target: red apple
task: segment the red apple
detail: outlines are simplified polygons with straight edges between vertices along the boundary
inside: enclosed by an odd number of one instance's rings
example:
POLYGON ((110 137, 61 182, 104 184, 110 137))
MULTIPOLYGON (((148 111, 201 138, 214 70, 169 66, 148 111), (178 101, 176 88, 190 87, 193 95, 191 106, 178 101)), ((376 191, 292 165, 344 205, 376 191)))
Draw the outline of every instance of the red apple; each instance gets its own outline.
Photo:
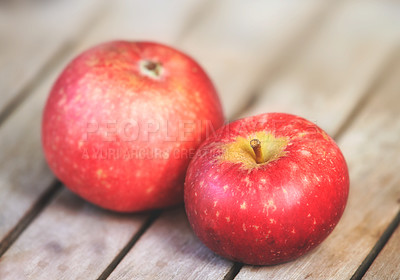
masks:
POLYGON ((185 183, 185 202, 187 215, 194 232, 211 250, 231 260, 254 265, 272 265, 292 260, 306 253, 322 242, 336 226, 345 208, 349 189, 349 179, 347 166, 341 151, 335 143, 324 131, 314 124, 302 118, 292 115, 280 113, 269 113, 238 120, 221 128, 212 136, 206 139, 197 151, 189 166, 185 183))
POLYGON ((171 206, 183 202, 183 186, 186 170, 191 157, 210 129, 220 127, 223 123, 222 109, 214 86, 200 66, 188 56, 172 48, 155 43, 116 41, 100 45, 86 51, 73 60, 62 73, 51 90, 44 112, 42 126, 42 142, 45 155, 50 167, 57 177, 71 190, 87 200, 104 208, 124 212, 140 211, 171 206))

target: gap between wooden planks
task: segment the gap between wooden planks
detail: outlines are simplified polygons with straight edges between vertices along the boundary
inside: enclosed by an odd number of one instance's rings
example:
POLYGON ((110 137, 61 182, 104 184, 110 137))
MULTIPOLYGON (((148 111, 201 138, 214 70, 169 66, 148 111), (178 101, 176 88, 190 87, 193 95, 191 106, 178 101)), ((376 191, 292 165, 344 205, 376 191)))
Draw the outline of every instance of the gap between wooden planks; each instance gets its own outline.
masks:
MULTIPOLYGON (((374 255, 379 254, 375 261, 373 262, 371 267, 366 267, 368 270, 364 277, 367 280, 371 279, 372 280, 377 278, 384 279, 400 279, 400 272, 398 268, 400 261, 400 254, 399 256, 400 248, 400 209, 396 217, 392 222, 392 229, 396 231, 388 234, 393 234, 381 252, 377 251, 374 255)), ((400 205, 400 194, 397 201, 400 205)), ((360 279, 355 277, 354 277, 354 279, 360 279)))
MULTIPOLYGON (((44 88, 41 89, 42 91, 46 89, 44 88)), ((221 69, 224 70, 226 71, 226 69, 221 69)), ((38 103, 40 101, 39 99, 38 103)), ((6 254, 5 258, 7 256, 6 254)), ((304 18, 304 13, 303 16, 304 18)), ((45 87, 48 85, 44 86, 45 87)), ((17 244, 16 247, 18 246, 17 244)), ((305 10, 304 12, 306 12, 305 10)), ((125 23, 127 23, 126 21, 125 23)), ((188 41, 190 41, 189 39, 188 41)), ((28 104, 27 106, 29 106, 28 104)), ((38 107, 40 107, 39 105, 38 107)), ((4 257, 3 259, 5 259, 4 257)), ((307 16, 307 13, 306 14, 307 16)), ((217 82, 218 84, 218 81, 217 82)))

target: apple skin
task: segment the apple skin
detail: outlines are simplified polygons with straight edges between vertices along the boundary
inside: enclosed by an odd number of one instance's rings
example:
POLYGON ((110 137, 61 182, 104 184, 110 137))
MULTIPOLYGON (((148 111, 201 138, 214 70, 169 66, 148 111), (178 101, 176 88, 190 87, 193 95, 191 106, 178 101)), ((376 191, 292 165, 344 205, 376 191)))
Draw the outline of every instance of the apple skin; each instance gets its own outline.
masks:
POLYGON ((203 243, 216 253, 224 257, 235 261, 253 265, 271 265, 290 261, 306 253, 322 242, 332 231, 341 217, 346 205, 349 189, 349 178, 347 165, 340 150, 331 137, 313 123, 297 116, 281 113, 269 113, 238 120, 219 129, 216 133, 205 140, 196 152, 189 166, 185 183, 184 197, 186 210, 189 221, 195 233, 203 243), (255 162, 255 152, 248 143, 254 136, 267 134, 265 142, 272 152, 269 156, 276 157, 262 165, 255 162), (237 141, 244 138, 244 142, 237 141))
POLYGON ((210 126, 216 129, 223 125, 224 119, 220 101, 213 84, 199 65, 188 56, 170 47, 156 43, 144 42, 113 41, 99 45, 82 53, 67 66, 55 83, 50 93, 44 110, 42 124, 42 143, 45 156, 50 167, 54 173, 69 189, 83 198, 103 208, 123 212, 135 212, 172 206, 183 202, 183 187, 186 170, 191 157, 204 138, 210 126))

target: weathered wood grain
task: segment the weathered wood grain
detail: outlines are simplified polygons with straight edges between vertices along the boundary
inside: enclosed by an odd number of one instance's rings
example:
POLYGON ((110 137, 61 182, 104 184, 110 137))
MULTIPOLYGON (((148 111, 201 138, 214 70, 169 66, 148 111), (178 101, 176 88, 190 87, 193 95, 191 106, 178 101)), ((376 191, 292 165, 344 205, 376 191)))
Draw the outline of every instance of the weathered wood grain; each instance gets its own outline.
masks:
MULTIPOLYGON (((398 225, 397 228, 391 237, 388 242, 378 256, 374 261, 369 269, 363 278, 364 280, 382 279, 395 280, 400 279, 400 272, 399 268, 400 262, 400 228, 398 225)), ((398 196, 399 197, 398 202, 400 205, 400 192, 398 196)))
POLYGON ((214 254, 203 245, 193 234, 183 208, 177 209, 165 211, 162 216, 158 219, 142 237, 129 254, 129 266, 125 261, 111 274, 109 279, 216 279, 221 279, 230 268, 232 263, 214 254))
POLYGON ((302 44, 310 31, 319 21, 322 16, 326 16, 326 10, 330 11, 333 1, 308 0, 297 3, 275 0, 270 1, 254 0, 250 1, 232 0, 215 1, 214 7, 188 36, 182 39, 180 46, 195 57, 203 65, 214 81, 220 94, 226 115, 231 116, 241 110, 248 101, 250 96, 261 81, 270 75, 284 58, 297 50, 293 47, 302 44))
POLYGON ((329 133, 333 134, 349 116, 358 102, 369 89, 372 80, 382 73, 382 69, 391 57, 391 53, 397 50, 400 40, 400 30, 392 27, 400 25, 400 4, 389 1, 350 1, 338 9, 335 19, 319 30, 318 34, 305 50, 300 53, 296 60, 274 81, 266 85, 254 105, 248 111, 243 113, 241 117, 268 112, 286 112, 299 115, 316 122, 329 133))
MULTIPOLYGON (((62 278, 93 278, 97 276, 135 232, 143 218, 135 215, 126 219, 114 214, 110 214, 88 205, 77 198, 64 191, 23 234, 10 250, 5 254, 0 263, 0 276, 5 275, 9 278, 40 278, 49 277, 57 279, 62 278), (96 247, 92 244, 93 232, 97 233, 95 241, 107 244, 104 254, 93 254, 96 247), (67 223, 63 224, 62 219, 73 224, 69 230, 67 223), (58 241, 56 246, 48 245, 49 241, 58 241), (76 239, 78 234, 83 235, 78 243, 76 239), (107 232, 108 225, 116 227, 107 232), (25 251, 31 258, 23 258, 25 251), (53 252, 56 247, 60 255, 53 252), (61 260, 53 260, 55 255, 61 260), (110 242, 109 238, 117 239, 110 242), (68 245, 73 244, 72 249, 68 245), (22 266, 26 269, 21 271, 22 266)), ((192 54, 199 60, 216 79, 217 87, 222 91, 222 97, 226 103, 237 102, 236 105, 227 105, 228 116, 232 107, 239 108, 245 99, 234 97, 248 91, 258 79, 251 77, 254 73, 268 68, 256 59, 263 50, 269 51, 268 46, 269 41, 246 32, 255 28, 255 33, 270 32, 264 27, 259 27, 261 15, 255 17, 255 23, 251 22, 247 28, 240 29, 238 23, 235 29, 229 29, 229 20, 219 17, 225 4, 218 3, 212 11, 200 24, 188 37, 184 37, 178 46, 192 54), (235 39, 235 32, 248 40, 235 39), (250 69, 254 72, 243 73, 242 69, 250 69), (227 50, 237 47, 231 55, 227 50), (224 30, 229 30, 227 35, 223 34, 224 30), (253 43, 259 38, 261 43, 253 43), (264 44, 265 48, 261 48, 258 44, 264 44), (212 55, 214 48, 219 50, 212 55), (224 63, 217 63, 222 58, 224 63), (206 35, 194 35, 202 33, 206 35), (214 34, 213 29, 217 30, 214 34)), ((203 279, 209 276, 214 278, 223 276, 229 268, 228 262, 215 256, 190 233, 183 211, 178 209, 166 212, 140 240, 111 276, 115 278, 129 279, 129 275, 147 276, 156 275, 165 278, 182 277, 203 279), (130 271, 130 266, 134 267, 136 271, 130 271), (166 238, 171 242, 165 242, 166 238), (148 274, 150 269, 152 274, 148 274)), ((0 212, 10 218, 6 229, 22 215, 52 178, 41 156, 38 132, 40 119, 40 110, 49 87, 55 76, 51 75, 19 109, 15 112, 0 130, 0 139, 6 139, 6 144, 0 155, 0 175, 5 191, 0 187, 1 192, 7 194, 7 198, 0 202, 0 212), (12 203, 21 203, 21 210, 16 206, 12 207, 12 203), (15 134, 14 129, 20 125, 21 131, 15 134), (33 184, 31 195, 27 190, 33 184), (10 200, 4 207, 2 202, 10 200), (24 158, 25 154, 29 157, 26 162, 24 158), (26 173, 26 177, 17 176, 26 173), (9 185, 16 189, 11 191, 9 185), (20 150, 23 145, 28 146, 20 150), (38 162, 39 168, 34 164, 38 162), (12 174, 8 175, 9 170, 12 174)), ((95 29, 76 50, 80 50, 100 41, 113 38, 137 39, 146 39, 153 40, 165 36, 162 40, 167 43, 173 43, 175 39, 182 31, 164 26, 161 22, 168 22, 171 26, 180 27, 177 15, 175 20, 168 18, 168 13, 160 6, 150 13, 153 17, 148 17, 149 9, 143 2, 139 5, 126 1, 116 2, 109 12, 115 16, 106 16, 95 29), (137 12, 137 18, 148 20, 146 24, 153 24, 148 33, 141 33, 146 27, 139 24, 137 30, 132 24, 132 11, 137 12)), ((261 278, 280 278, 287 273, 293 277, 325 278, 321 271, 328 262, 333 267, 328 269, 327 277, 338 274, 333 270, 354 268, 356 261, 346 266, 341 261, 343 252, 331 246, 339 244, 361 240, 357 244, 355 251, 345 247, 345 253, 355 258, 361 250, 361 245, 370 246, 379 235, 379 231, 370 232, 376 225, 381 231, 387 221, 380 222, 375 214, 370 222, 369 215, 354 210, 356 221, 368 219, 367 225, 360 223, 349 230, 356 230, 356 235, 347 229, 347 236, 335 240, 325 249, 318 248, 313 258, 305 263, 303 258, 297 262, 288 264, 278 271, 266 276, 265 271, 260 271, 261 278), (315 274, 305 274, 306 269, 315 270, 315 274), (320 267, 312 266, 314 260, 320 267), (318 264, 320 250, 322 259, 318 264), (329 262, 330 257, 338 263, 329 262), (366 237, 362 237, 367 229, 366 237), (301 270, 297 275, 296 270, 301 270)), ((376 47, 372 47, 372 52, 368 47, 365 55, 356 60, 350 60, 348 64, 340 64, 333 74, 345 70, 346 66, 360 63, 363 68, 368 68, 356 77, 356 82, 347 88, 349 96, 357 92, 352 100, 359 100, 368 87, 370 81, 384 64, 384 59, 392 46, 393 38, 392 29, 385 26, 377 28, 382 37, 377 37, 376 47), (362 64, 364 57, 367 61, 371 52, 374 56, 371 63, 362 64), (378 56, 376 52, 382 52, 382 56, 378 56), (382 47, 379 42, 383 40, 382 47)), ((356 172, 356 188, 360 190, 364 185, 369 190, 380 182, 382 173, 373 173, 372 165, 356 172), (362 179, 369 174, 369 180, 362 179)), ((363 128, 358 129, 347 141, 347 134, 344 135, 345 144, 358 139, 356 144, 347 144, 346 155, 354 148, 361 154, 365 139, 373 139, 378 127, 374 125, 365 135, 363 128)), ((326 129, 332 133, 336 131, 346 116, 341 119, 341 112, 336 109, 325 113, 330 116, 325 125, 319 122, 320 115, 309 115, 312 120, 316 120, 326 129), (329 121, 337 117, 336 121, 329 121)), ((184 7, 183 2, 173 1, 170 11, 178 10, 182 14, 193 16, 200 5, 190 1, 184 7)), ((354 71, 349 71, 343 76, 335 76, 323 82, 322 88, 330 89, 330 84, 353 83, 351 79, 344 78, 358 73, 359 69, 353 67, 354 71)), ((366 148, 376 148, 376 143, 384 148, 398 141, 398 136, 386 133, 390 141, 386 142, 382 139, 368 144, 366 148)), ((324 112, 329 106, 329 97, 313 110, 311 105, 300 103, 301 110, 315 112, 324 112)), ((272 53, 279 53, 279 48, 291 40, 285 39, 283 43, 276 43, 273 39, 280 39, 279 33, 269 38, 273 42, 272 53)), ((378 151, 351 164, 356 166, 370 160, 376 160, 378 151)), ((370 190, 367 195, 358 191, 364 201, 372 200, 378 194, 376 190, 370 190)), ((350 59, 351 55, 345 56, 348 45, 344 44, 339 52, 331 59, 344 57, 350 59)), ((238 275, 242 279, 255 276, 252 270, 247 267, 238 275)), ((270 59, 275 60, 275 54, 267 57, 260 58, 267 66, 273 64, 270 59)), ((364 127, 373 120, 374 111, 370 111, 366 116, 364 127)), ((242 16, 241 9, 230 7, 237 12, 231 14, 232 19, 239 20, 238 15, 242 16)), ((393 131, 399 131, 399 126, 391 127, 386 118, 382 124, 393 131)), ((276 14, 282 14, 287 19, 288 15, 284 8, 276 8, 276 14)), ((371 41, 367 40, 360 43, 359 48, 349 48, 356 53, 363 44, 370 46, 371 41)), ((352 202, 350 209, 360 209, 361 203, 352 202)), ((293 89, 298 90, 296 74, 293 74, 293 89)), ((347 114, 351 112, 356 101, 346 107, 347 114)), ((346 212, 347 221, 353 221, 353 212, 347 215, 349 208, 346 212)), ((395 162, 394 151, 391 157, 386 152, 384 156, 395 162)), ((349 129, 358 128, 359 117, 349 129)), ((280 91, 284 98, 293 99, 284 91, 280 91)), ((387 207, 378 213, 387 215, 385 211, 393 208, 387 207)), ((264 103, 276 102, 268 98, 269 91, 264 103)), ((333 28, 333 30, 349 27, 345 25, 333 28)), ((293 22, 294 26, 300 25, 303 21, 293 22)), ((309 70, 314 73, 319 72, 319 68, 309 70)), ((385 199, 379 197, 381 203, 388 203, 385 199)), ((291 27, 287 27, 287 34, 291 34, 291 27)), ((297 15, 296 9, 287 8, 297 15)), ((381 105, 380 114, 387 104, 381 105)), ((387 176, 396 171, 389 169, 387 176)), ((343 40, 352 38, 336 36, 343 40)), ((303 15, 306 20, 309 16, 307 13, 303 15)), ((303 98, 308 94, 304 89, 303 98)), ((378 4, 368 4, 373 8, 378 4)), ((301 68, 294 73, 302 73, 301 68)), ((343 100, 347 95, 343 95, 339 101, 343 100)), ((353 40, 351 46, 359 41, 353 40)), ((300 11, 307 11, 298 6, 300 11)), ((347 262, 349 257, 342 257, 347 262)), ((393 98, 388 102, 395 103, 393 98)), ((154 0, 148 5, 154 5, 154 0)), ((271 26, 277 22, 271 21, 271 26)), ((350 26, 356 25, 350 21, 350 26)), ((0 215, 0 229, 2 220, 0 215)), ((62 68, 57 67, 56 72, 62 68)), ((371 205, 378 206, 376 202, 371 205)), ((388 215, 393 215, 389 210, 388 215)), ((362 256, 356 260, 362 260, 362 256)), ((362 250, 361 255, 366 253, 362 250)), ((283 4, 273 4, 278 6, 283 4)))
POLYGON ((107 16, 102 18, 85 38, 80 41, 80 46, 76 51, 82 50, 99 43, 112 40, 145 41, 155 41, 160 43, 176 45, 177 40, 187 31, 186 23, 191 21, 193 17, 197 16, 198 11, 203 9, 203 6, 210 6, 210 0, 206 1, 194 0, 190 1, 174 0, 166 2, 162 0, 152 0, 144 2, 139 0, 117 0, 111 5, 107 11, 107 16))
POLYGON ((127 241, 142 224, 144 219, 147 215, 142 214, 128 215, 118 214, 99 209, 83 201, 68 191, 64 191, 48 207, 45 214, 35 220, 35 227, 41 230, 26 230, 21 236, 19 242, 12 247, 12 253, 3 255, 0 265, 0 279, 95 279, 110 262, 109 256, 114 256, 124 247, 127 241))
POLYGON ((259 267, 245 266, 235 279, 349 279, 353 274, 379 238, 382 233, 396 214, 399 208, 398 204, 400 177, 397 171, 400 166, 398 155, 400 151, 398 143, 400 139, 400 123, 398 108, 400 85, 397 80, 400 73, 400 61, 397 59, 397 67, 382 87, 378 87, 371 98, 357 116, 340 139, 339 144, 347 160, 349 168, 351 181, 349 200, 343 217, 331 235, 318 247, 308 254, 292 262, 280 265, 268 267, 259 267))
POLYGON ((25 97, 29 94, 29 85, 34 84, 37 77, 41 72, 57 54, 61 52, 84 31, 92 21, 105 8, 105 1, 85 0, 74 0, 48 1, 34 5, 30 0, 19 4, 15 0, 14 5, 1 5, 0 10, 0 92, 1 99, 0 104, 0 120, 25 97))
MULTIPOLYGON (((270 111, 282 111, 301 115, 316 122, 331 134, 336 134, 344 122, 353 112, 364 95, 368 95, 376 80, 382 78, 387 74, 383 69, 388 63, 388 59, 392 59, 391 53, 398 51, 400 32, 390 27, 394 24, 399 24, 399 19, 393 10, 399 10, 398 6, 380 2, 360 2, 355 1, 347 4, 339 10, 335 20, 325 27, 320 29, 320 33, 305 51, 299 55, 299 59, 271 84, 267 85, 259 99, 255 102, 255 106, 249 109, 243 116, 257 114, 270 111), (362 33, 358 32, 364 28, 368 28, 362 33)), ((251 268, 245 267, 239 275, 238 279, 245 279, 253 277, 257 279, 271 279, 284 277, 277 273, 270 277, 268 272, 262 273, 257 277, 258 272, 250 273, 251 268)), ((309 274, 299 276, 295 273, 296 265, 291 273, 287 273, 282 267, 280 273, 287 275, 287 279, 301 278, 309 274)), ((335 268, 334 264, 328 263, 334 268, 323 266, 329 276, 329 270, 335 268)), ((358 268, 356 263, 352 270, 346 272, 351 274, 358 268)), ((309 271, 314 270, 311 265, 309 271)))
MULTIPOLYGON (((9 116, 9 120, 0 127, 1 148, 0 153, 0 239, 1 241, 6 233, 10 230, 45 189, 54 179, 47 167, 42 154, 40 140, 40 126, 41 112, 50 87, 62 67, 58 66, 47 80, 40 84, 32 92, 32 97, 19 108, 9 116)), ((24 44, 24 39, 17 37, 25 35, 16 33, 14 38, 9 41, 15 44, 16 53, 7 52, 13 46, 5 47, 5 51, 0 57, 1 61, 8 59, 7 67, 1 67, 2 71, 7 71, 20 77, 16 80, 10 77, 0 76, 2 80, 0 84, 5 87, 2 93, 6 94, 6 87, 12 88, 23 87, 28 83, 28 76, 20 75, 13 71, 13 67, 19 67, 36 70, 41 65, 45 64, 48 57, 35 52, 38 47, 27 44, 25 49, 19 44, 24 44), (18 60, 25 56, 37 56, 34 64, 30 59, 25 62, 33 65, 24 67, 23 61, 18 60), (22 56, 18 58, 20 52, 22 56)), ((59 19, 65 21, 59 24, 65 25, 66 16, 77 13, 77 24, 82 23, 83 12, 73 0, 70 8, 64 7, 66 13, 59 19)), ((54 51, 66 40, 71 40, 71 31, 78 32, 72 28, 69 32, 56 24, 54 34, 59 27, 59 32, 66 32, 64 39, 57 34, 57 39, 47 47, 53 47, 54 51)), ((54 22, 60 14, 55 11, 51 18, 54 22)), ((31 44, 37 43, 36 38, 27 36, 32 40, 31 44)), ((86 5, 91 1, 82 5, 85 9, 94 8, 86 5)), ((41 18, 43 26, 48 18, 41 18)), ((7 101, 7 97, 3 95, 2 100, 7 101)), ((58 5, 66 5, 63 0, 58 5)), ((52 52, 45 46, 45 51, 52 52)), ((47 29, 41 30, 45 35, 47 29)), ((1 20, 8 20, 7 16, 1 20)), ((79 25, 74 27, 79 30, 79 25)), ((38 33, 33 32, 33 36, 38 33)), ((10 42, 5 42, 6 46, 10 42)))
MULTIPOLYGON (((96 25, 94 31, 85 35, 85 39, 77 46, 60 59, 52 69, 51 74, 38 84, 23 104, 16 110, 10 116, 0 128, 0 136, 2 147, 0 154, 0 240, 3 238, 48 187, 54 179, 46 164, 41 150, 40 137, 40 128, 41 112, 48 93, 53 82, 62 69, 71 58, 81 51, 104 40, 123 38, 134 40, 141 37, 134 30, 141 32, 145 27, 135 29, 134 26, 139 26, 144 18, 143 14, 151 14, 155 17, 147 23, 152 27, 147 34, 147 39, 156 38, 161 34, 171 41, 179 36, 186 20, 204 1, 171 1, 167 2, 156 0, 144 2, 140 1, 114 1, 108 13, 102 17, 100 24, 96 25), (169 22, 170 27, 165 28, 164 21, 169 22), (166 14, 167 9, 170 13, 166 14)), ((35 245, 44 247, 48 238, 69 225, 54 222, 52 215, 60 208, 54 207, 42 214, 43 223, 28 228, 31 235, 36 235, 40 232, 43 238, 36 241, 35 245), (48 216, 48 224, 44 226, 46 218, 48 216)), ((29 259, 19 260, 11 257, 15 254, 20 254, 24 247, 17 244, 3 257, 9 261, 1 261, 0 270, 16 261, 21 265, 33 270, 29 272, 37 275, 42 274, 55 279, 69 272, 53 271, 54 275, 47 274, 46 270, 35 271, 35 267, 29 259)), ((76 234, 89 234, 93 225, 84 222, 87 218, 85 207, 78 212, 55 213, 68 219, 72 214, 81 226, 77 230, 76 234)), ((106 255, 92 256, 92 263, 96 263, 96 258, 102 258, 106 261, 102 264, 108 264, 118 252, 119 247, 115 247, 106 255)), ((126 230, 119 235, 114 234, 113 238, 121 239, 120 242, 128 242, 127 236, 131 236, 136 229, 126 226, 126 230)), ((97 221, 100 224, 104 223, 103 214, 99 209, 97 221)), ((78 257, 70 259, 71 265, 76 269, 78 257)), ((104 238, 111 238, 101 230, 98 234, 104 238)), ((94 267, 99 274, 106 267, 94 267)), ((39 255, 38 258, 42 257, 44 262, 48 259, 48 255, 39 255)), ((64 195, 56 203, 62 203, 64 195)), ((76 273, 87 273, 82 270, 77 270, 76 273)), ((82 251, 76 251, 77 257, 82 251)), ((120 220, 115 215, 114 220, 120 220)), ((130 223, 129 219, 123 223, 130 223)), ((64 242, 73 241, 73 238, 64 242)), ((28 243, 33 241, 28 238, 28 243)), ((26 240, 22 238, 22 244, 26 240)))
POLYGON ((8 119, 0 128, 0 137, 2 146, 0 152, 0 241, 7 233, 18 221, 50 184, 54 179, 54 177, 48 168, 41 149, 40 134, 40 126, 42 109, 50 87, 60 67, 54 73, 35 90, 32 94, 8 119))
POLYGON ((1 94, 0 109, 0 124, 4 121, 5 116, 11 114, 10 120, 0 127, 0 137, 1 141, 0 160, 0 241, 11 228, 31 206, 53 179, 43 159, 39 137, 41 110, 50 83, 36 91, 45 93, 32 99, 29 104, 21 107, 18 113, 12 114, 12 110, 23 98, 27 97, 30 91, 21 93, 22 89, 31 90, 30 86, 35 85, 38 72, 49 63, 57 53, 74 40, 81 35, 82 29, 94 19, 101 12, 105 5, 104 1, 58 1, 54 3, 43 3, 38 6, 28 2, 10 6, 2 6, 0 10, 0 90, 1 94), (70 21, 72 14, 75 21, 70 21))

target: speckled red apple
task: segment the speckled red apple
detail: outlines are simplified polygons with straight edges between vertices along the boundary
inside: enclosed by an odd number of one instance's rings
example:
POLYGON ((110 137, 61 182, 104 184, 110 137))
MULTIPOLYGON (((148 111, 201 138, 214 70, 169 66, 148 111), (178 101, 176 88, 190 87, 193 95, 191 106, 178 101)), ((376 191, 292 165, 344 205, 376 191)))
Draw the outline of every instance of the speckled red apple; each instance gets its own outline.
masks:
POLYGON ((206 139, 197 151, 189 166, 185 184, 185 202, 187 215, 194 232, 211 249, 218 254, 238 262, 256 265, 272 265, 292 260, 306 253, 322 242, 331 232, 338 222, 345 208, 349 189, 349 179, 347 166, 341 151, 332 139, 321 129, 314 124, 302 118, 292 115, 280 113, 270 113, 238 120, 219 129, 214 136, 206 139))
POLYGON ((81 54, 68 65, 56 82, 50 93, 44 112, 42 126, 42 140, 44 152, 49 165, 55 174, 69 189, 91 202, 105 208, 118 211, 129 212, 167 207, 183 202, 183 186, 185 174, 190 158, 208 131, 223 125, 223 115, 219 99, 212 83, 199 65, 188 56, 172 48, 155 43, 116 41, 97 46, 81 54))

